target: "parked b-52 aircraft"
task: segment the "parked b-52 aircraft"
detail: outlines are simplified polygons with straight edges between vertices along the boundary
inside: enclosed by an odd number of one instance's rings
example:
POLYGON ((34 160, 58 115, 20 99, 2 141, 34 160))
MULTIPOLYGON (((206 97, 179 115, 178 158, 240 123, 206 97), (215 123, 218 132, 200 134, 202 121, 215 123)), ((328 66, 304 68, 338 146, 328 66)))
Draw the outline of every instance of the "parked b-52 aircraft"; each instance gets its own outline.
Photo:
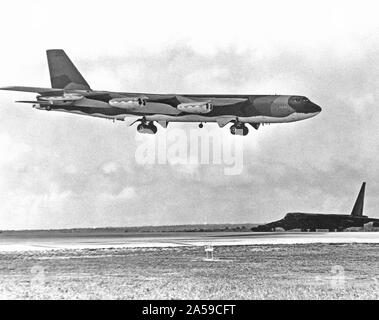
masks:
POLYGON ((364 181, 363 183, 350 215, 342 214, 330 214, 308 213, 295 212, 287 213, 283 219, 266 224, 257 226, 251 230, 254 231, 272 231, 277 228, 281 228, 285 230, 300 229, 303 231, 316 231, 316 229, 329 229, 329 231, 342 231, 347 228, 354 227, 364 227, 365 224, 372 223, 374 227, 379 226, 379 219, 369 217, 363 214, 365 187, 366 183, 364 181))
POLYGON ((52 88, 12 86, 0 88, 2 90, 6 90, 39 93, 35 101, 17 101, 25 103, 31 103, 35 109, 69 112, 73 113, 116 120, 124 120, 128 117, 134 116, 140 118, 132 123, 140 122, 137 128, 138 132, 154 134, 158 131, 154 121, 166 128, 169 122, 200 122, 199 127, 203 128, 203 123, 212 122, 217 122, 220 127, 224 127, 227 123, 232 123, 230 130, 233 135, 248 135, 247 123, 257 130, 261 124, 270 123, 283 123, 297 121, 310 118, 320 113, 321 108, 304 96, 290 95, 250 95, 196 94, 160 94, 116 92, 92 90, 86 81, 63 50, 47 50, 47 56, 52 88))

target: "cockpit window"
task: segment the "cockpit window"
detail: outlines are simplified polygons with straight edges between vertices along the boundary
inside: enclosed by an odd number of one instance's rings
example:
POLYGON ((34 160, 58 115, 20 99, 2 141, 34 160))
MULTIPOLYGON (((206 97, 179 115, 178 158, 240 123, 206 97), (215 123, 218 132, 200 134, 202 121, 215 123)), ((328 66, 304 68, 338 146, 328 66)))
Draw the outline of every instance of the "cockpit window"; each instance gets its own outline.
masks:
POLYGON ((294 98, 293 96, 293 101, 299 103, 304 102, 308 102, 309 100, 308 98, 299 96, 295 96, 294 98))

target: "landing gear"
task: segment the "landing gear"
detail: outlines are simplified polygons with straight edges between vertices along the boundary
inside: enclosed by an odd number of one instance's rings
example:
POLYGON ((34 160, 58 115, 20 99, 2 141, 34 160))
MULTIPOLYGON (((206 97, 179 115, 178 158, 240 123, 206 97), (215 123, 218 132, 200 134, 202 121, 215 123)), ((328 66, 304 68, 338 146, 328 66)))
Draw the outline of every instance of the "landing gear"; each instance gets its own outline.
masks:
POLYGON ((137 130, 139 133, 152 134, 156 134, 157 130, 157 128, 152 121, 147 122, 146 120, 141 120, 141 123, 137 126, 137 130))
POLYGON ((230 131, 232 135, 241 135, 245 136, 247 135, 249 131, 247 127, 241 122, 236 122, 230 127, 230 131))
POLYGON ((201 123, 197 126, 199 126, 199 128, 203 128, 203 123, 201 123))

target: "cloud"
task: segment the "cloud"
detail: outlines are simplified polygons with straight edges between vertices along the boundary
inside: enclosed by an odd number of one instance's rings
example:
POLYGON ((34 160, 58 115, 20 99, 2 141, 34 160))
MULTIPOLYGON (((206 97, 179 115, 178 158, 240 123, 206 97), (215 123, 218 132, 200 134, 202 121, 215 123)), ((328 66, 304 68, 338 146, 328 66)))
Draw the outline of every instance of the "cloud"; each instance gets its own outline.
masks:
POLYGON ((3 134, 0 134, 0 155, 1 153, 0 162, 0 167, 10 163, 14 163, 17 159, 30 152, 31 148, 26 144, 21 142, 17 142, 15 143, 9 135, 5 133, 1 133, 3 134))
POLYGON ((132 187, 124 187, 119 193, 115 195, 111 194, 106 194, 105 197, 111 200, 126 200, 135 198, 137 195, 135 189, 132 187))
POLYGON ((101 167, 102 171, 106 174, 116 173, 119 168, 118 164, 115 162, 112 161, 104 163, 101 167))

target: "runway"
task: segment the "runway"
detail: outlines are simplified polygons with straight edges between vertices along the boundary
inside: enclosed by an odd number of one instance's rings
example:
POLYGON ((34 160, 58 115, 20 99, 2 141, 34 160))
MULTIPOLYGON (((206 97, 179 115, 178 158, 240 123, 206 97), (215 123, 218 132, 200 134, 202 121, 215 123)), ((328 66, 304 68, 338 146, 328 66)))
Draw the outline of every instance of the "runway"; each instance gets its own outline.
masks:
POLYGON ((379 232, 350 232, 330 233, 312 232, 308 233, 282 232, 211 232, 178 232, 156 233, 110 234, 104 233, 98 234, 90 233, 84 234, 82 233, 58 234, 52 233, 36 234, 30 233, 0 234, 0 252, 57 250, 78 249, 124 248, 151 248, 155 247, 159 248, 189 246, 203 246, 207 245, 220 246, 235 246, 279 244, 342 243, 379 243, 379 232))

